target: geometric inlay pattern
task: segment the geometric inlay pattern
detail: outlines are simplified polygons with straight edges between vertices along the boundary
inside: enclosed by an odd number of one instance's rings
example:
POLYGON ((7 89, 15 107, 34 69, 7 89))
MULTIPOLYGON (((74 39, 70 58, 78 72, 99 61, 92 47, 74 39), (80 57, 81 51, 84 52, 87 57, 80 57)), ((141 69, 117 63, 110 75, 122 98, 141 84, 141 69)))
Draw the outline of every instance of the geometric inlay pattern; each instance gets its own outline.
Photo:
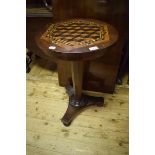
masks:
POLYGON ((105 42, 109 40, 108 29, 106 24, 100 24, 94 21, 85 20, 81 19, 73 19, 75 20, 71 20, 64 22, 57 23, 55 24, 51 24, 47 30, 42 36, 41 39, 43 39, 49 42, 57 45, 61 47, 79 48, 82 47, 86 46, 91 45, 102 42, 105 42))

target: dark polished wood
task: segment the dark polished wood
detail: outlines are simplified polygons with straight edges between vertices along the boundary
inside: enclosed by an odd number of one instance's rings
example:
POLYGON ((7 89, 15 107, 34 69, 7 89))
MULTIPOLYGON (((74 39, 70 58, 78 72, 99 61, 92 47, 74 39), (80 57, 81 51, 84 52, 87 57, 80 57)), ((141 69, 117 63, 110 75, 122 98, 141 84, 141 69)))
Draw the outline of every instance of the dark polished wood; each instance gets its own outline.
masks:
POLYGON ((82 94, 83 77, 83 70, 84 66, 82 61, 73 61, 72 60, 71 65, 72 79, 74 91, 74 95, 76 100, 80 99, 82 94))
POLYGON ((84 110, 88 107, 90 106, 94 106, 103 107, 104 103, 104 98, 100 97, 95 97, 84 95, 81 98, 81 100, 76 101, 74 97, 75 96, 69 97, 69 102, 68 107, 64 115, 61 120, 62 122, 65 126, 69 126, 73 120, 77 115, 78 114, 84 110), (75 105, 76 102, 76 105, 79 105, 77 106, 75 106, 75 105), (74 105, 72 105, 73 103, 74 105))
POLYGON ((96 97, 84 95, 82 94, 83 84, 84 62, 88 60, 103 56, 107 51, 106 49, 114 44, 118 39, 118 33, 114 27, 106 23, 97 20, 87 19, 72 19, 61 22, 58 22, 54 24, 50 24, 45 32, 41 32, 36 37, 36 41, 38 46, 46 56, 51 57, 49 56, 54 56, 60 59, 70 61, 72 78, 71 80, 73 84, 73 89, 70 84, 70 80, 67 81, 68 85, 66 88, 69 96, 69 104, 66 112, 62 119, 62 121, 65 126, 69 126, 71 122, 76 115, 78 113, 84 108, 91 105, 103 106, 104 99, 101 97, 96 97))
POLYGON ((97 19, 96 16, 93 15, 97 14, 95 13, 97 8, 97 1, 95 0, 54 0, 53 3, 53 12, 54 20, 57 21, 61 21, 66 19, 75 18, 91 18, 93 17, 93 19, 97 19))
MULTIPOLYGON (((120 65, 118 74, 117 79, 117 84, 122 84, 122 80, 123 76, 127 73, 129 73, 129 42, 128 39, 123 49, 123 52, 120 65)), ((128 77, 128 81, 129 83, 129 79, 128 77)))
MULTIPOLYGON (((54 16, 54 20, 59 21, 70 18, 77 17, 91 18, 98 19, 105 22, 109 23, 115 27, 118 30, 119 34, 119 39, 117 42, 114 46, 109 48, 105 55, 99 58, 92 60, 88 61, 86 66, 86 70, 84 74, 84 82, 83 89, 91 91, 95 91, 109 93, 113 93, 115 86, 115 84, 119 67, 122 50, 124 45, 124 40, 129 37, 128 36, 128 22, 129 24, 128 17, 128 0, 92 0, 58 0, 54 2, 53 12, 54 16)), ((62 60, 58 62, 58 69, 59 83, 61 86, 65 86, 67 84, 66 81, 71 78, 70 65, 70 63, 62 60), (67 74, 64 73, 69 73, 67 74)))
MULTIPOLYGON (((46 32, 44 32, 45 30, 44 28, 36 37, 36 41, 38 45, 38 46, 43 52, 46 56, 54 58, 53 57, 53 56, 63 60, 89 60, 97 58, 103 56, 107 50, 107 48, 114 44, 118 38, 118 33, 114 27, 106 23, 97 20, 87 19, 73 19, 75 20, 71 20, 75 25, 74 21, 90 22, 94 28, 98 28, 96 25, 96 27, 92 24, 98 24, 99 26, 99 30, 97 32, 96 29, 93 32, 91 28, 90 30, 89 27, 82 27, 78 30, 76 30, 76 27, 73 29, 67 26, 67 31, 65 25, 63 28, 63 24, 66 24, 66 21, 55 24, 52 24, 48 26, 46 32), (61 24, 61 27, 62 31, 65 31, 65 35, 61 33, 58 32, 61 30, 56 31, 57 25, 58 25, 61 24), (92 50, 88 49, 94 46, 98 48, 98 49, 94 51, 90 51, 92 50), (102 38, 93 38, 94 34, 96 36, 97 34, 102 37, 104 37, 102 40, 102 38), (50 45, 56 48, 55 50, 49 50, 50 45), (70 42, 76 44, 76 46, 70 45, 69 46, 70 42), (66 38, 68 37, 72 38, 68 41, 67 39, 63 39, 61 38, 66 38), (106 27, 106 31, 104 30, 103 31, 102 30, 104 26, 106 27), (88 32, 86 32, 85 28, 88 28, 88 32), (102 32, 105 35, 102 36, 102 32), (73 31, 75 32, 70 32, 73 31), (79 39, 80 41, 77 40, 79 39)), ((70 20, 67 21, 70 23, 70 20)), ((80 24, 79 27, 81 26, 80 24)))
MULTIPOLYGON (((64 22, 69 21, 73 19, 79 19, 85 20, 92 21, 99 24, 101 22, 102 24, 107 26, 109 38, 108 40, 104 39, 99 43, 97 39, 94 42, 90 41, 93 37, 94 33, 90 33, 91 37, 88 42, 83 38, 81 42, 83 46, 80 46, 81 33, 76 34, 76 39, 80 39, 76 42, 74 37, 68 36, 71 37, 66 44, 66 35, 63 40, 60 34, 57 35, 60 37, 58 40, 53 39, 54 35, 48 34, 47 29, 51 26, 52 28, 52 18, 50 23, 44 29, 41 23, 35 26, 43 30, 39 32, 36 38, 36 42, 38 46, 36 49, 40 49, 38 53, 43 57, 46 58, 52 62, 55 58, 58 66, 59 85, 68 87, 69 103, 68 108, 63 118, 62 117, 62 122, 67 126, 69 125, 77 113, 81 111, 84 108, 90 105, 94 105, 103 106, 104 99, 90 96, 82 95, 82 89, 112 93, 114 89, 116 79, 124 41, 128 36, 128 1, 121 0, 115 1, 117 0, 54 0, 53 3, 53 24, 59 24, 60 28, 62 25, 59 23, 64 22), (97 46, 97 50, 92 51, 89 48, 97 46), (119 40, 118 37, 118 33, 115 28, 119 31, 119 40), (83 68, 83 61, 86 62, 83 68), (52 39, 48 40, 49 35, 52 39), (72 44, 71 40, 74 40, 74 43, 72 44), (86 45, 82 42, 89 43, 86 45), (73 84, 74 90, 72 87, 73 84)), ((33 33, 36 29, 30 31, 33 33)), ((62 30, 66 31, 63 26, 62 30)), ((59 32, 57 28, 56 27, 56 31, 59 32)), ((86 28, 89 27, 87 24, 86 28)), ((69 33, 72 34, 71 30, 69 33)), ((31 29, 31 25, 29 28, 31 29)))
MULTIPOLYGON (((111 24, 118 30, 119 34, 119 39, 114 46, 109 48, 105 55, 99 58, 93 60, 87 61, 87 64, 85 65, 83 90, 102 92, 109 93, 113 93, 115 85, 118 70, 123 46, 124 46, 124 42, 128 37, 128 22, 129 24, 128 15, 128 0, 96 0, 96 4, 93 6, 91 2, 88 7, 85 0, 73 0, 78 2, 82 4, 79 4, 74 5, 72 0, 71 4, 67 3, 71 0, 55 0, 53 6, 53 13, 55 18, 39 17, 28 17, 26 22, 27 26, 26 40, 27 40, 26 44, 27 48, 34 52, 38 55, 49 61, 49 57, 42 53, 40 49, 37 46, 34 40, 36 32, 37 32, 41 29, 55 20, 60 21, 65 19, 72 18, 71 14, 75 14, 74 11, 76 9, 81 15, 77 18, 82 17, 83 19, 81 12, 85 12, 86 7, 78 7, 81 6, 85 6, 89 8, 86 13, 84 17, 90 18, 94 18, 111 24), (70 17, 68 17, 68 7, 72 7, 70 13, 70 17), (61 17, 60 14, 64 14, 61 17), (75 8, 77 6, 78 9, 75 8)), ((63 60, 58 60, 54 57, 51 56, 49 63, 55 62, 57 63, 59 82, 60 86, 66 86, 68 80, 71 80, 71 76, 70 63, 63 60)), ((36 6, 42 0, 36 1, 38 0, 31 0, 36 2, 36 6)), ((35 13, 35 8, 34 11, 35 13)))
POLYGON ((85 110, 86 107, 90 106, 94 106, 103 107, 104 103, 104 98, 102 97, 96 97, 80 94, 82 95, 78 96, 78 98, 76 97, 73 89, 72 86, 68 85, 66 87, 66 91, 68 94, 69 98, 69 102, 68 107, 64 115, 61 120, 62 122, 65 126, 69 126, 74 118, 82 111, 85 110))
POLYGON ((26 36, 26 45, 27 49, 29 49, 32 53, 33 51, 34 55, 38 56, 46 61, 51 65, 49 66, 53 66, 57 67, 57 65, 58 59, 55 57, 50 57, 50 58, 43 53, 41 49, 37 46, 37 44, 35 40, 35 38, 38 32, 43 31, 41 30, 46 30, 46 29, 50 22, 51 24, 51 18, 44 17, 40 17, 34 18, 36 17, 30 18, 32 17, 27 17, 26 26, 27 31, 26 36))

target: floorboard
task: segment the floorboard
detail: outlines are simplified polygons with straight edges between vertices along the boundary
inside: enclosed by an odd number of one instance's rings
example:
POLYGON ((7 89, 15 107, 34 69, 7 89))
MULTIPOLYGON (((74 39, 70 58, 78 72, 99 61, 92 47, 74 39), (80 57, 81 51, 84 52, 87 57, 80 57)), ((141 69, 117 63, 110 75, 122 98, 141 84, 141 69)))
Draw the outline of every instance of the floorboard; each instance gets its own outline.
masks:
POLYGON ((33 65, 31 71, 27 75, 27 102, 26 106, 27 110, 27 127, 26 131, 27 135, 27 155, 128 155, 128 97, 129 89, 127 83, 127 78, 125 77, 121 86, 116 85, 114 94, 106 94, 94 92, 82 91, 86 94, 92 94, 96 96, 104 96, 105 100, 105 104, 104 107, 97 107, 93 106, 88 108, 81 112, 73 122, 70 127, 64 127, 60 120, 64 113, 67 107, 68 101, 68 96, 67 96, 64 88, 59 86, 58 81, 57 72, 50 69, 54 67, 52 67, 42 60, 38 59, 33 65))

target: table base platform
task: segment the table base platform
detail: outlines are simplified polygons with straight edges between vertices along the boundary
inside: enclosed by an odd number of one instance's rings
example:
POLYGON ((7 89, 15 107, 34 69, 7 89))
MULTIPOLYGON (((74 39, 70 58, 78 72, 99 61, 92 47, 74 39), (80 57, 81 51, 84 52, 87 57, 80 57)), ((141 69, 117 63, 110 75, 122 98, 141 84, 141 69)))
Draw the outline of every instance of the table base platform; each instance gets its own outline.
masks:
POLYGON ((69 96, 69 102, 68 107, 66 112, 61 120, 62 122, 65 126, 69 126, 70 125, 72 121, 77 115, 78 114, 86 108, 86 107, 94 105, 101 107, 103 106, 104 102, 104 98, 102 97, 95 97, 82 94, 81 99, 79 100, 75 99, 74 94, 73 88, 71 86, 67 86, 66 89, 69 96))

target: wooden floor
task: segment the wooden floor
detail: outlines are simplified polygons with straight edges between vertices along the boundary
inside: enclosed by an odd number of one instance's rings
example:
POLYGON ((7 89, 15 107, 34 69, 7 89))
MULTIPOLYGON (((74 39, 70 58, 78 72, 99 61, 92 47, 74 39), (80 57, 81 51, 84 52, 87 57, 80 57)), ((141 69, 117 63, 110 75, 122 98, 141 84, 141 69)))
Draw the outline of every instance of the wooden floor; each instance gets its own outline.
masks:
MULTIPOLYGON (((67 107, 68 102, 68 98, 63 87, 60 87, 58 84, 57 72, 50 69, 53 67, 40 60, 33 65, 31 72, 27 76, 27 127, 26 131, 27 135, 27 155, 128 155, 128 85, 124 84, 121 86, 116 86, 115 92, 113 95, 109 94, 100 94, 104 96, 105 100, 105 107, 89 107, 78 116, 73 122, 70 127, 64 127, 60 120, 64 113, 67 107)), ((91 92, 85 92, 89 94, 91 92)), ((99 94, 94 93, 95 95, 99 94)))

